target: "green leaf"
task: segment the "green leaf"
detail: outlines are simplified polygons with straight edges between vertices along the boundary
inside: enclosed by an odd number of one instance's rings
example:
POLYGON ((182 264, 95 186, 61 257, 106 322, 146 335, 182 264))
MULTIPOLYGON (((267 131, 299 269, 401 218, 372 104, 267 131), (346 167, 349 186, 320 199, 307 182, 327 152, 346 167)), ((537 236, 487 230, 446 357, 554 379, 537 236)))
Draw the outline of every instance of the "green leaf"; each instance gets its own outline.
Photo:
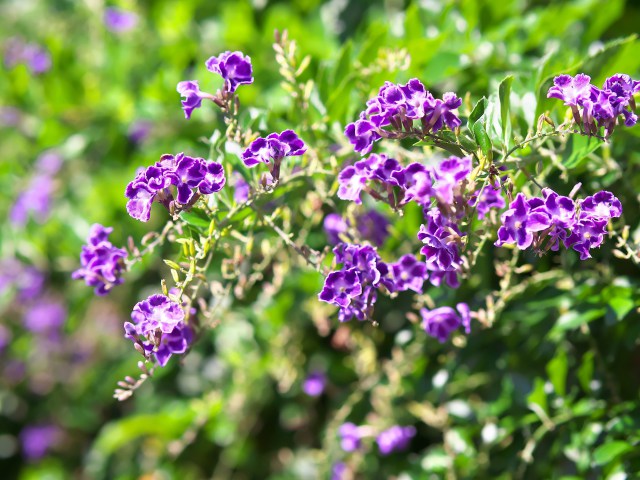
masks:
POLYGON ((588 158, 589 154, 593 153, 596 149, 602 145, 602 141, 597 138, 574 134, 570 138, 566 149, 563 155, 563 165, 568 169, 572 169, 580 167, 588 158))
POLYGON ((593 453, 595 463, 599 465, 604 465, 612 463, 615 460, 622 455, 632 450, 633 446, 626 442, 622 441, 613 441, 600 446, 593 453))
POLYGON ((566 380, 568 369, 568 361, 566 351, 560 345, 555 357, 547 364, 546 369, 550 380, 557 394, 563 397, 566 392, 566 380))
POLYGON ((483 96, 475 105, 470 115, 469 114, 467 129, 473 134, 475 139, 474 127, 475 123, 481 118, 485 111, 487 103, 487 98, 483 96))
POLYGON ((546 413, 548 412, 547 397, 544 389, 545 381, 539 377, 535 379, 534 386, 531 392, 527 398, 527 402, 529 406, 532 410, 536 411, 540 409, 546 413), (534 408, 531 408, 533 404, 534 408))
POLYGON ((482 121, 478 121, 474 126, 474 130, 473 131, 476 142, 485 156, 492 162, 492 143, 486 131, 485 126, 482 121))
POLYGON ((553 328, 551 334, 575 329, 581 326, 605 315, 606 311, 604 308, 600 308, 581 312, 573 310, 561 315, 558 319, 555 326, 553 328))
POLYGON ((208 230, 211 220, 202 209, 194 208, 188 211, 184 211, 180 213, 180 218, 185 221, 188 225, 192 226, 199 230, 203 229, 208 230))
POLYGON ((577 375, 579 381, 583 389, 587 392, 591 392, 591 382, 593 378, 594 366, 594 351, 587 351, 584 355, 580 366, 578 370, 577 375))
POLYGON ((500 112, 500 117, 502 129, 502 140, 505 147, 508 147, 508 143, 511 135, 511 123, 509 114, 510 110, 510 96, 511 88, 514 78, 511 74, 500 83, 499 88, 500 112))

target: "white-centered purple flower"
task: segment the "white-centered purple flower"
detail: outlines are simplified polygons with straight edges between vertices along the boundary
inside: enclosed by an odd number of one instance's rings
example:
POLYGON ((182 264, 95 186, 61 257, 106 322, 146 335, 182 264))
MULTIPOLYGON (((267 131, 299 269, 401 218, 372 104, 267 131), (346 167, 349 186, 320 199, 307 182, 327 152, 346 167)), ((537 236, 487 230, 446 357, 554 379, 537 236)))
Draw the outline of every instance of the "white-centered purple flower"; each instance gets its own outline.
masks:
POLYGON ((210 99, 211 95, 207 93, 201 92, 197 80, 191 80, 187 81, 182 81, 178 83, 176 89, 183 99, 181 102, 183 111, 184 111, 186 119, 190 119, 193 111, 194 110, 201 107, 202 101, 205 97, 210 99))
POLYGON ((458 303, 455 310, 450 307, 441 307, 431 310, 424 308, 420 310, 423 321, 423 326, 427 334, 436 338, 442 343, 446 342, 452 332, 463 326, 466 334, 470 334, 471 324, 470 309, 466 303, 458 303))
POLYGON ((439 201, 449 205, 453 203, 457 188, 463 180, 465 180, 472 170, 471 157, 460 158, 451 156, 438 164, 433 170, 433 176, 434 180, 433 189, 434 194, 439 201))
POLYGON ((417 293, 422 293, 424 281, 428 278, 428 272, 426 263, 418 261, 415 256, 411 254, 406 254, 400 258, 397 262, 390 265, 393 277, 394 285, 396 291, 402 291, 411 290, 417 293))
POLYGON ((125 271, 124 260, 128 255, 124 249, 115 247, 108 241, 108 237, 114 228, 106 227, 99 224, 94 224, 91 228, 87 240, 87 244, 83 246, 80 258, 82 267, 72 273, 72 279, 84 279, 87 285, 94 287, 97 295, 106 295, 115 286, 124 282, 122 275, 125 271))
POLYGON ((502 214, 501 219, 503 225, 498 229, 498 239, 495 243, 496 246, 515 243, 519 249, 523 250, 529 247, 533 243, 534 233, 544 230, 551 225, 551 220, 547 212, 541 211, 533 212, 524 194, 518 193, 516 197, 511 203, 508 210, 502 214))
POLYGON ((226 51, 217 57, 213 56, 206 61, 206 68, 212 72, 220 75, 224 80, 224 90, 230 93, 234 93, 239 85, 244 84, 250 84, 254 81, 251 61, 250 57, 245 55, 239 51, 232 52, 226 51))
POLYGON ((406 450, 409 446, 411 439, 416 435, 416 429, 412 426, 403 426, 395 425, 388 429, 381 432, 376 438, 380 453, 385 456, 392 453, 406 450))
POLYGON ((286 130, 280 133, 271 133, 265 138, 260 137, 253 141, 242 154, 241 158, 246 167, 252 168, 261 163, 269 165, 273 163, 272 169, 279 165, 281 160, 286 157, 303 155, 306 151, 304 143, 293 130, 286 130))

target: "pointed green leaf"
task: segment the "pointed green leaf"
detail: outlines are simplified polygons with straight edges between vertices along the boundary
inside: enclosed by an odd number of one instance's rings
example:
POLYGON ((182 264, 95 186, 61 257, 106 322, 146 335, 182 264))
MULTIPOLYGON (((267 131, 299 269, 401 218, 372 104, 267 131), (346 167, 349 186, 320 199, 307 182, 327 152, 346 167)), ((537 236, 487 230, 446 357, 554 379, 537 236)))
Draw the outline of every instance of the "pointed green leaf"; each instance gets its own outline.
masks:
POLYGON ((510 93, 514 77, 509 75, 499 84, 500 113, 502 132, 502 139, 503 143, 507 148, 511 135, 511 122, 509 114, 510 110, 510 93))

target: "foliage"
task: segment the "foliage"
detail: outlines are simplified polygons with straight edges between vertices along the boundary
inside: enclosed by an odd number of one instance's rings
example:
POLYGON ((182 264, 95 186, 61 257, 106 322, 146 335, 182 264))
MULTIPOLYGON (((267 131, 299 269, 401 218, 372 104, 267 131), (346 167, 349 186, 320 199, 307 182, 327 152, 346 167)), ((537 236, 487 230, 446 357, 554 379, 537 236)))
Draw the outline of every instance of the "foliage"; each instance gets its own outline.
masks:
POLYGON ((57 1, 0 5, 3 53, 0 184, 9 199, 0 209, 6 219, 0 234, 1 381, 0 386, 0 457, 8 477, 169 478, 329 478, 335 465, 344 461, 347 478, 633 478, 640 470, 638 333, 640 129, 618 126, 609 139, 583 135, 563 102, 546 96, 555 75, 586 72, 597 86, 616 72, 640 78, 635 28, 640 12, 631 2, 564 1, 555 3, 503 1, 391 2, 161 1, 122 4, 139 15, 132 30, 106 29, 101 4, 57 1), (349 220, 353 237, 358 215, 371 208, 391 221, 390 235, 377 252, 389 264, 422 246, 415 235, 423 220, 421 207, 362 195, 363 206, 340 199, 338 173, 359 158, 343 133, 385 82, 403 83, 419 77, 436 98, 454 90, 461 98, 461 128, 379 142, 374 148, 396 158, 430 164, 450 155, 470 155, 478 188, 505 174, 504 196, 540 196, 543 186, 568 196, 578 182, 580 199, 604 189, 614 193, 624 207, 622 218, 611 221, 603 245, 584 261, 570 248, 538 255, 532 250, 494 246, 500 214, 477 220, 473 211, 460 223, 469 264, 459 289, 428 285, 422 294, 380 295, 371 321, 338 323, 335 308, 317 300, 327 273, 336 269, 322 221, 333 212, 349 220), (141 168, 179 152, 223 164, 228 185, 211 197, 197 198, 180 213, 154 203, 148 224, 127 215, 125 189, 141 168), (174 355, 162 369, 142 357, 122 335, 134 305, 160 292, 182 303, 197 337, 185 356, 174 355), (127 249, 125 281, 101 297, 70 275, 80 267, 79 254, 93 222, 115 227, 109 241, 127 249), (237 49, 251 57, 254 81, 217 105, 206 102, 186 121, 179 105, 178 81, 199 79, 202 91, 223 89, 223 81, 204 67, 206 58, 237 49), (269 167, 246 168, 240 156, 255 138, 292 128, 306 144, 306 154, 284 158, 276 184, 265 175, 269 167), (474 312, 470 335, 456 334, 444 344, 424 332, 417 312, 465 302, 474 312), (6 65, 11 38, 44 46, 51 56, 51 70, 37 73, 28 61, 6 65), (373 437, 394 425, 414 426, 415 434, 404 452, 381 456, 373 437), (8 219, 21 192, 45 195, 50 189, 52 209, 21 223, 8 219), (31 426, 55 426, 45 457, 29 456, 25 439, 31 426), (342 450, 338 430, 347 422, 365 426, 361 447, 349 453, 342 450), (47 151, 63 159, 50 184, 36 182, 47 151), (305 394, 305 379, 316 371, 325 375, 328 383, 320 397, 305 394), (239 201, 232 195, 240 177, 252 187, 248 199, 239 201), (45 274, 45 286, 36 293, 38 278, 30 266, 45 274))

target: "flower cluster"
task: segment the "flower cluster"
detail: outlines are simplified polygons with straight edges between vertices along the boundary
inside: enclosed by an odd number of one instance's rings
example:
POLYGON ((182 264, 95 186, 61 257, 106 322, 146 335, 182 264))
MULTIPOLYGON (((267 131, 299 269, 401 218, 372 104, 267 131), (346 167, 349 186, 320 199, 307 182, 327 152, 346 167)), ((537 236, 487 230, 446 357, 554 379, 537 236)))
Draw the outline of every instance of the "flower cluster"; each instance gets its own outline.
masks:
POLYGON ((423 308, 420 311, 423 321, 423 326, 427 334, 436 338, 442 343, 446 342, 452 332, 462 326, 464 327, 465 333, 469 334, 471 326, 470 318, 470 309, 466 303, 458 303, 455 310, 450 307, 441 307, 431 310, 423 308))
MULTIPOLYGON (((384 243, 389 234, 389 222, 386 217, 375 210, 370 210, 366 212, 355 216, 355 227, 360 238, 368 240, 375 245, 380 247, 384 243)), ((331 213, 326 216, 323 224, 324 230, 329 242, 335 245, 341 242, 341 236, 344 238, 353 239, 349 234, 349 229, 351 225, 349 220, 336 213, 331 213)))
POLYGON ((186 352, 193 339, 193 333, 191 329, 185 322, 185 313, 181 306, 164 295, 155 294, 135 305, 131 315, 132 321, 124 323, 125 337, 133 341, 137 349, 146 356, 154 353, 156 360, 160 366, 165 366, 172 354, 182 354, 186 352))
POLYGON ((575 203, 571 198, 560 195, 548 188, 543 188, 541 197, 527 198, 520 192, 501 216, 502 225, 498 231, 498 238, 494 245, 516 244, 519 249, 524 250, 531 246, 542 253, 548 249, 557 251, 561 243, 567 248, 572 248, 579 253, 581 260, 591 258, 590 249, 598 247, 602 244, 609 219, 619 217, 622 213, 621 203, 611 192, 602 191, 575 203), (547 246, 543 249, 542 244, 547 239, 547 246))
POLYGON ((428 205, 433 197, 442 205, 452 205, 460 195, 461 186, 471 171, 471 157, 460 158, 453 156, 443 160, 437 165, 432 167, 415 162, 404 167, 396 160, 383 154, 371 154, 365 159, 343 169, 338 176, 339 186, 338 197, 345 200, 350 200, 358 204, 362 202, 360 197, 362 190, 366 191, 376 198, 382 198, 386 195, 390 204, 396 204, 393 192, 393 187, 399 187, 399 204, 405 204, 412 200, 421 205, 428 205))
POLYGON ((306 152, 306 148, 303 142, 293 130, 286 130, 280 133, 271 133, 266 138, 260 137, 253 141, 245 150, 242 154, 241 158, 246 167, 252 168, 261 163, 269 165, 272 178, 275 180, 279 178, 280 165, 283 158, 291 156, 301 156, 306 152))
POLYGON ((21 63, 26 64, 33 74, 40 74, 49 70, 52 64, 51 57, 48 51, 39 45, 31 43, 26 43, 18 38, 12 38, 7 41, 4 59, 5 64, 8 68, 12 68, 21 63))
POLYGON ((567 75, 561 75, 554 78, 554 85, 548 90, 547 97, 563 100, 565 104, 571 108, 574 118, 578 124, 582 125, 584 132, 590 135, 597 135, 600 128, 604 126, 606 138, 611 135, 615 127, 619 116, 623 114, 625 126, 630 127, 636 124, 638 116, 634 113, 635 107, 634 94, 640 92, 640 81, 635 81, 627 74, 616 74, 606 79, 601 90, 590 83, 591 78, 584 74, 579 74, 574 77, 567 75))
POLYGON ((129 200, 127 204, 127 210, 130 216, 144 222, 149 221, 151 205, 156 200, 165 206, 171 212, 175 211, 176 203, 187 207, 193 205, 200 195, 207 195, 220 191, 225 184, 226 179, 222 165, 213 161, 207 161, 201 158, 194 158, 180 153, 175 156, 171 155, 163 155, 160 161, 138 173, 136 177, 126 188, 125 195, 129 200), (177 192, 175 199, 169 188, 172 184, 177 192))
POLYGON ((385 456, 395 452, 402 451, 407 449, 411 440, 416 435, 416 429, 412 426, 401 426, 395 425, 379 434, 376 438, 377 443, 381 454, 385 456))
POLYGON ((238 51, 234 52, 227 51, 221 54, 217 57, 213 56, 208 59, 205 63, 208 70, 221 76, 224 81, 224 86, 222 92, 218 91, 216 95, 201 91, 197 80, 191 80, 179 82, 177 86, 177 90, 184 99, 182 101, 182 107, 186 118, 189 119, 194 109, 199 108, 203 99, 209 99, 223 108, 230 95, 234 93, 239 85, 253 83, 251 58, 238 51))
POLYGON ((460 252, 459 244, 462 234, 455 222, 445 216, 437 209, 432 209, 425 212, 426 225, 421 225, 418 235, 418 239, 425 243, 420 252, 426 257, 426 265, 430 273, 429 280, 435 286, 439 286, 444 279, 451 288, 457 288, 459 284, 458 273, 461 269, 463 262, 460 252))
POLYGON ((344 264, 340 270, 329 273, 325 280, 324 287, 317 297, 322 301, 335 305, 340 308, 339 317, 340 322, 348 321, 355 317, 359 320, 365 320, 371 317, 374 305, 377 299, 377 289, 383 285, 389 291, 395 290, 388 265, 382 261, 374 247, 341 243, 333 249, 336 256, 336 262, 344 264))
POLYGON ((461 125, 461 121, 454 112, 461 104, 462 100, 454 93, 450 92, 445 93, 441 99, 436 99, 416 77, 404 85, 387 82, 380 88, 378 95, 367 102, 367 107, 360 115, 360 119, 346 126, 345 134, 355 151, 364 155, 370 152, 374 142, 382 138, 397 138, 404 132, 414 133, 414 121, 420 121, 419 134, 424 135, 430 132, 437 132, 445 126, 451 129, 455 129, 461 125), (391 130, 383 129, 391 125, 391 130))
POLYGON ((87 285, 94 287, 96 295, 106 295, 114 286, 123 283, 122 273, 125 269, 123 259, 127 257, 127 252, 123 249, 115 247, 108 241, 108 237, 114 228, 109 227, 107 228, 99 224, 94 224, 91 228, 87 240, 87 244, 83 246, 80 258, 81 262, 81 268, 72 273, 72 279, 84 279, 87 285))

